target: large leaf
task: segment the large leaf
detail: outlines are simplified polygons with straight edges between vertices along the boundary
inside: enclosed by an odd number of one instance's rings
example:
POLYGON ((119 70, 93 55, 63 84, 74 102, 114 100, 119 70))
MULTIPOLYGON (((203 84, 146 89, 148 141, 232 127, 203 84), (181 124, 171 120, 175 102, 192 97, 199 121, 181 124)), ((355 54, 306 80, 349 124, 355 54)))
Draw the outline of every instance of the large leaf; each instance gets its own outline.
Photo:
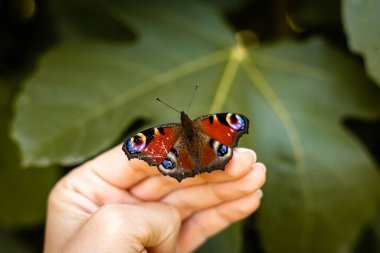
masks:
POLYGON ((380 86, 380 26, 378 25, 380 22, 380 1, 376 0, 363 0, 359 1, 355 0, 344 0, 342 5, 343 13, 343 22, 348 38, 350 48, 355 52, 363 56, 368 73, 380 86))
POLYGON ((268 180, 265 190, 265 196, 258 223, 261 237, 268 252, 337 252, 352 246, 362 226, 370 221, 375 212, 376 196, 379 192, 379 177, 372 162, 363 148, 339 123, 344 115, 372 116, 379 106, 379 92, 366 78, 356 63, 318 38, 301 43, 285 42, 259 48, 247 48, 235 44, 233 36, 220 19, 217 12, 210 8, 192 1, 156 3, 147 4, 114 2, 106 8, 123 23, 130 25, 140 36, 134 44, 113 44, 84 40, 63 43, 46 54, 41 60, 39 69, 26 84, 17 104, 17 114, 14 124, 14 137, 21 144, 25 165, 71 164, 92 156, 118 139, 123 131, 137 118, 149 119, 152 124, 175 121, 178 116, 155 102, 153 98, 158 96, 179 108, 185 108, 195 84, 201 84, 191 110, 191 115, 198 116, 208 112, 235 111, 245 113, 253 122, 250 136, 242 138, 241 145, 254 148, 268 167, 268 180))
POLYGON ((17 145, 9 137, 9 129, 11 114, 11 104, 16 88, 16 84, 10 83, 11 81, 0 78, 0 89, 1 93, 0 100, 0 151, 0 197, 1 201, 0 210, 0 225, 9 226, 23 226, 42 222, 45 216, 46 210, 46 201, 48 193, 54 183, 58 177, 58 170, 53 168, 45 169, 41 169, 25 170, 20 167, 20 154, 17 145))

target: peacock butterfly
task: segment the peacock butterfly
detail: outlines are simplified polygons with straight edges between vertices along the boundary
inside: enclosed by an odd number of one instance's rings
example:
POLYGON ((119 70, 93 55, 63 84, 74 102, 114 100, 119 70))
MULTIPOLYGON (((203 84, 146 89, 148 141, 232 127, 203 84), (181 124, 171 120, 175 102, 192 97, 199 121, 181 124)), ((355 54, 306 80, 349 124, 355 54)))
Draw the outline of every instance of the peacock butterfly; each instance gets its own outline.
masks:
MULTIPOLYGON (((191 120, 185 112, 181 110, 180 115, 181 123, 170 123, 161 125, 144 130, 129 138, 125 141, 122 148, 129 160, 135 158, 146 161, 151 166, 157 166, 159 171, 164 175, 168 175, 178 180, 178 182, 187 177, 193 177, 197 174, 205 172, 210 172, 217 169, 224 170, 226 164, 232 158, 233 152, 233 147, 237 146, 239 138, 244 134, 248 132, 249 124, 249 120, 243 115, 235 113, 221 113, 205 115, 195 119, 191 120)), ((163 102, 166 106, 172 107, 163 102)))

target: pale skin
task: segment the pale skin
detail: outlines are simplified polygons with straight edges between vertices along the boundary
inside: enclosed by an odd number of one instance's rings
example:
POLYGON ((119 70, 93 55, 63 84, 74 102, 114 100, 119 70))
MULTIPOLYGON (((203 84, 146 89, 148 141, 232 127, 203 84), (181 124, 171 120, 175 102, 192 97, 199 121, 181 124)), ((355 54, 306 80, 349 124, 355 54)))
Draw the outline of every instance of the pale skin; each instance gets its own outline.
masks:
POLYGON ((262 195, 261 188, 265 182, 266 170, 264 164, 256 162, 256 154, 250 149, 234 149, 234 156, 227 165, 225 171, 216 171, 199 175, 194 178, 186 178, 179 184, 175 179, 161 175, 155 167, 151 167, 143 161, 135 159, 129 161, 118 146, 73 170, 56 184, 49 197, 47 223, 44 249, 44 253, 71 252, 124 252, 183 253, 192 252, 208 239, 233 223, 250 215, 259 207, 262 195))

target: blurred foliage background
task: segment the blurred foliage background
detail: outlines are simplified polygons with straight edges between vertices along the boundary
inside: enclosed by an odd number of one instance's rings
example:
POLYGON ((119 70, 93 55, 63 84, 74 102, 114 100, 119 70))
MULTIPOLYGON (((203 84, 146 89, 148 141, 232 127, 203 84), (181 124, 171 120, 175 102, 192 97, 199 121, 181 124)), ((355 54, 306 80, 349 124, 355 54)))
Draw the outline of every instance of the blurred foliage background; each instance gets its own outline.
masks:
POLYGON ((240 145, 254 149, 268 168, 268 177, 261 209, 246 220, 235 225, 208 241, 198 252, 380 252, 379 170, 380 152, 380 0, 286 0, 218 1, 214 0, 192 1, 162 1, 38 0, 0 0, 0 7, 0 248, 0 252, 42 252, 46 196, 54 183, 74 166, 119 143, 131 131, 163 122, 178 122, 178 115, 157 105, 153 98, 159 96, 179 108, 184 108, 194 85, 199 83, 200 89, 189 113, 192 118, 211 112, 234 111, 247 115, 253 123, 249 136, 242 139, 240 145))

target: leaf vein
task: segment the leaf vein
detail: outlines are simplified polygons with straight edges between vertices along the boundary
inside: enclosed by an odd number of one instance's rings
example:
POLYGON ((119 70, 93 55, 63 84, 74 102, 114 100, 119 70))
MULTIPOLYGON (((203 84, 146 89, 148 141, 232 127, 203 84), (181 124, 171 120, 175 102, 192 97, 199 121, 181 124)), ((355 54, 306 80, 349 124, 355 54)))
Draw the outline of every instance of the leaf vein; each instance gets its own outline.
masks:
POLYGON ((305 204, 304 209, 305 217, 303 226, 305 230, 301 233, 303 238, 303 246, 306 251, 307 245, 306 239, 310 238, 311 218, 306 215, 311 208, 313 203, 310 179, 307 174, 307 170, 304 156, 305 156, 303 147, 297 130, 286 108, 268 82, 256 66, 250 56, 248 55, 242 63, 243 68, 252 82, 252 83, 261 93, 270 105, 281 122, 288 136, 295 155, 296 167, 298 173, 301 179, 300 182, 304 196, 304 202, 305 204))

